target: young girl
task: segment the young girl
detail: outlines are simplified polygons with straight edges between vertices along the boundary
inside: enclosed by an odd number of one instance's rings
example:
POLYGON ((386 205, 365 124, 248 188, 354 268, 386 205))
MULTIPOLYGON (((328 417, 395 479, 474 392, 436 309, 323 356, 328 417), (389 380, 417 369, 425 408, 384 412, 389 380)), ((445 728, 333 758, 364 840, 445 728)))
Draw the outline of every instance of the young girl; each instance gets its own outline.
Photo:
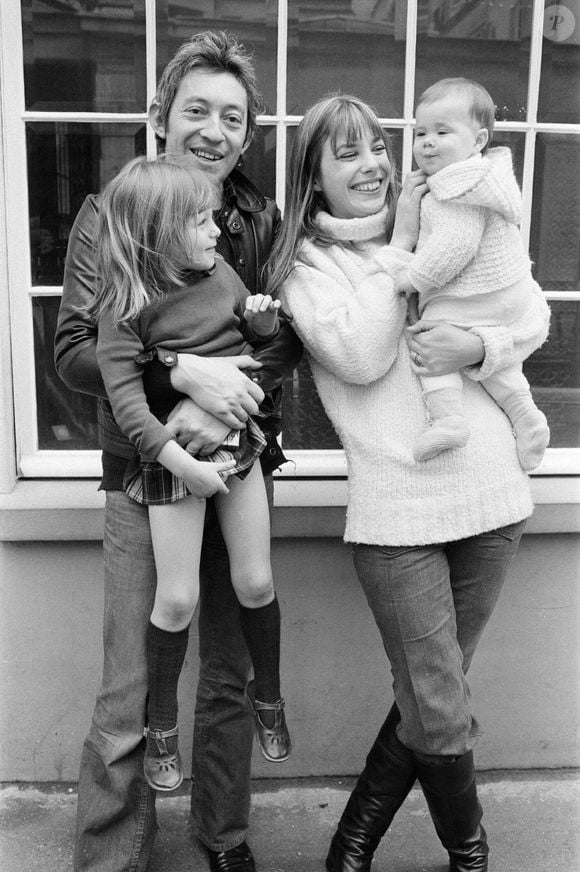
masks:
MULTIPOLYGON (((345 449, 349 478, 346 541, 351 543, 356 572, 380 632, 389 661, 395 705, 381 727, 339 823, 326 860, 327 872, 369 872, 376 847, 418 777, 439 837, 449 854, 452 872, 486 872, 488 847, 477 794, 473 750, 482 731, 472 714, 466 672, 500 592, 532 506, 528 479, 520 466, 508 419, 476 380, 465 379, 464 400, 473 435, 464 449, 447 451, 424 464, 413 460, 411 445, 425 426, 421 386, 412 369, 410 350, 424 352, 423 331, 436 333, 450 372, 470 365, 473 371, 505 365, 506 356, 521 360, 545 339, 549 312, 540 290, 534 291, 534 305, 524 320, 510 325, 508 344, 503 327, 485 333, 485 345, 478 335, 451 325, 430 326, 420 322, 406 344, 407 301, 394 289, 398 272, 411 266, 418 234, 420 201, 426 191, 425 174, 416 170, 407 177, 397 204, 396 173, 386 134, 372 109, 355 97, 337 96, 321 100, 307 111, 296 132, 288 176, 291 182, 284 224, 273 251, 269 288, 278 291, 309 356, 318 393, 345 449)), ((425 352, 425 370, 442 374, 429 360, 425 352)))
POLYGON ((267 342, 278 331, 279 303, 268 296, 249 294, 235 272, 215 253, 219 231, 211 218, 216 195, 210 181, 165 160, 136 159, 127 164, 103 192, 97 238, 99 287, 91 312, 98 320, 98 360, 117 424, 136 446, 141 457, 125 475, 126 493, 148 506, 157 575, 156 595, 147 635, 149 688, 144 765, 145 777, 152 788, 165 791, 176 789, 184 778, 178 749, 177 686, 187 647, 189 626, 198 601, 198 577, 206 499, 215 495, 216 506, 231 565, 232 582, 240 605, 241 623, 256 675, 248 690, 255 714, 258 739, 263 755, 275 763, 289 758, 290 745, 279 681, 280 615, 271 574, 269 512, 260 464, 255 462, 265 442, 258 425, 250 418, 235 447, 228 438, 224 453, 203 460, 192 456, 173 439, 162 423, 179 398, 158 390, 145 364, 156 354, 167 366, 175 362, 178 352, 210 356, 236 355, 251 352, 247 337, 255 344, 267 342))
MULTIPOLYGON (((496 107, 489 93, 479 83, 463 78, 446 78, 429 87, 418 99, 413 153, 418 166, 428 177, 429 192, 421 203, 421 226, 414 263, 397 277, 397 291, 418 295, 420 317, 432 321, 444 321, 482 331, 491 326, 507 326, 525 316, 527 309, 533 306, 535 284, 519 230, 521 219, 521 195, 512 168, 511 152, 506 147, 488 150, 493 134, 496 107)), ((549 441, 549 430, 545 416, 536 406, 519 361, 479 380, 511 420, 520 464, 526 472, 539 467, 549 441)), ((469 425, 463 410, 461 375, 457 372, 442 376, 420 376, 431 425, 414 444, 414 458, 419 461, 428 460, 445 450, 465 446, 469 436, 469 425)))

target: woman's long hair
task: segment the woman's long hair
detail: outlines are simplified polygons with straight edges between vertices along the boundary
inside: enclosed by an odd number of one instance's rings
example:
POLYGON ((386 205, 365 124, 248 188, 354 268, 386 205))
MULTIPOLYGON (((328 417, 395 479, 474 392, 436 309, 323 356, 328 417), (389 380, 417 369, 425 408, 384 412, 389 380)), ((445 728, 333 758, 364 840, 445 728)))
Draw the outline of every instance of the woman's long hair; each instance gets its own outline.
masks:
POLYGON ((183 285, 191 250, 191 239, 187 224, 201 212, 216 205, 216 191, 210 180, 201 173, 193 173, 161 157, 151 161, 139 156, 129 162, 105 188, 100 200, 96 245, 97 251, 97 291, 88 311, 95 320, 104 309, 111 309, 115 324, 133 319, 147 306, 159 299, 169 287, 183 285))
POLYGON ((399 191, 389 138, 381 126, 376 114, 370 106, 352 95, 332 95, 321 100, 308 109, 297 129, 289 164, 286 210, 281 231, 276 240, 268 265, 268 292, 274 296, 294 267, 297 251, 303 240, 309 239, 321 245, 335 244, 335 240, 325 235, 316 224, 315 219, 317 212, 329 209, 321 192, 314 189, 319 173, 324 144, 329 139, 332 150, 336 151, 338 140, 344 138, 350 142, 358 140, 367 132, 384 142, 391 167, 391 175, 387 191, 386 202, 388 206, 387 240, 391 235, 394 222, 395 206, 399 191))

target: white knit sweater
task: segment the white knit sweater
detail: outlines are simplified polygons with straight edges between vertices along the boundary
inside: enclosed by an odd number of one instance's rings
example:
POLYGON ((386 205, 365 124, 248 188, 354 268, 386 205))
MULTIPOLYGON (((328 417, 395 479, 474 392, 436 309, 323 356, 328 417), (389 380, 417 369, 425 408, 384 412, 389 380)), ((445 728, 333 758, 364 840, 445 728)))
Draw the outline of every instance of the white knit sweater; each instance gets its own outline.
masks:
MULTIPOLYGON (((356 241, 357 251, 339 246, 321 247, 306 241, 300 251, 296 266, 282 288, 282 301, 294 318, 294 326, 310 356, 314 379, 324 407, 344 446, 349 472, 346 541, 382 545, 418 545, 464 538, 524 519, 532 510, 528 479, 518 462, 509 421, 484 389, 472 379, 478 377, 475 369, 465 383, 464 402, 473 433, 466 448, 446 452, 420 465, 413 460, 411 447, 424 428, 425 414, 420 384, 411 369, 408 349, 403 334, 407 304, 393 292, 393 276, 411 263, 413 254, 385 245, 385 212, 367 218, 344 220, 320 212, 317 221, 340 242, 356 241)), ((486 349, 485 375, 515 359, 523 360, 546 338, 548 309, 541 293, 536 302, 535 324, 513 325, 513 335, 507 336, 504 328, 489 328, 483 337, 486 349)))
POLYGON ((513 172, 511 153, 508 148, 494 148, 483 157, 478 154, 466 160, 451 164, 428 179, 430 191, 422 200, 420 231, 415 256, 408 272, 409 280, 419 292, 419 316, 432 320, 445 320, 459 325, 472 326, 479 324, 508 325, 523 315, 528 304, 534 282, 529 258, 525 252, 518 226, 521 219, 521 195, 513 172))

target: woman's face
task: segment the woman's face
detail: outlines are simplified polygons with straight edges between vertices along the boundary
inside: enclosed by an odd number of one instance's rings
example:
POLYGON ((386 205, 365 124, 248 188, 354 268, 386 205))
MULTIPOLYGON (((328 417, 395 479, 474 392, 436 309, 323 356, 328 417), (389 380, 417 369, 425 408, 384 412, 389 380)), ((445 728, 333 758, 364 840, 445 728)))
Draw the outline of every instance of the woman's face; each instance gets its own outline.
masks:
POLYGON ((392 170, 383 139, 367 130, 361 134, 361 138, 351 142, 347 141, 346 134, 341 134, 337 137, 335 150, 331 138, 327 139, 323 146, 321 160, 315 187, 324 197, 328 210, 334 217, 347 219, 365 217, 379 212, 384 206, 392 170))

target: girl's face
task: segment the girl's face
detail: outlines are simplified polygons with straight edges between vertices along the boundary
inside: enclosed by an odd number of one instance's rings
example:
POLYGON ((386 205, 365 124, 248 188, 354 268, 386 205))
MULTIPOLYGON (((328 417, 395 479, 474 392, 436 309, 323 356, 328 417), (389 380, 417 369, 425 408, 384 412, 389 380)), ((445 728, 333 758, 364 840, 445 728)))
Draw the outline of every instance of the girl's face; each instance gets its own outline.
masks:
POLYGON ((337 137, 335 150, 331 138, 327 139, 323 146, 321 160, 315 187, 324 197, 330 214, 337 218, 347 219, 365 217, 379 212, 384 206, 392 171, 385 144, 382 138, 367 130, 361 134, 361 138, 351 142, 347 141, 346 134, 341 134, 337 137))
POLYGON ((213 214, 210 208, 199 213, 188 221, 188 228, 191 244, 188 260, 188 267, 197 270, 208 270, 214 266, 217 240, 221 233, 213 219, 213 214))
POLYGON ((488 141, 488 131, 484 128, 479 128, 470 115, 466 101, 451 95, 429 104, 420 105, 416 112, 416 123, 413 153, 418 166, 428 177, 451 164, 465 160, 480 152, 488 141))

